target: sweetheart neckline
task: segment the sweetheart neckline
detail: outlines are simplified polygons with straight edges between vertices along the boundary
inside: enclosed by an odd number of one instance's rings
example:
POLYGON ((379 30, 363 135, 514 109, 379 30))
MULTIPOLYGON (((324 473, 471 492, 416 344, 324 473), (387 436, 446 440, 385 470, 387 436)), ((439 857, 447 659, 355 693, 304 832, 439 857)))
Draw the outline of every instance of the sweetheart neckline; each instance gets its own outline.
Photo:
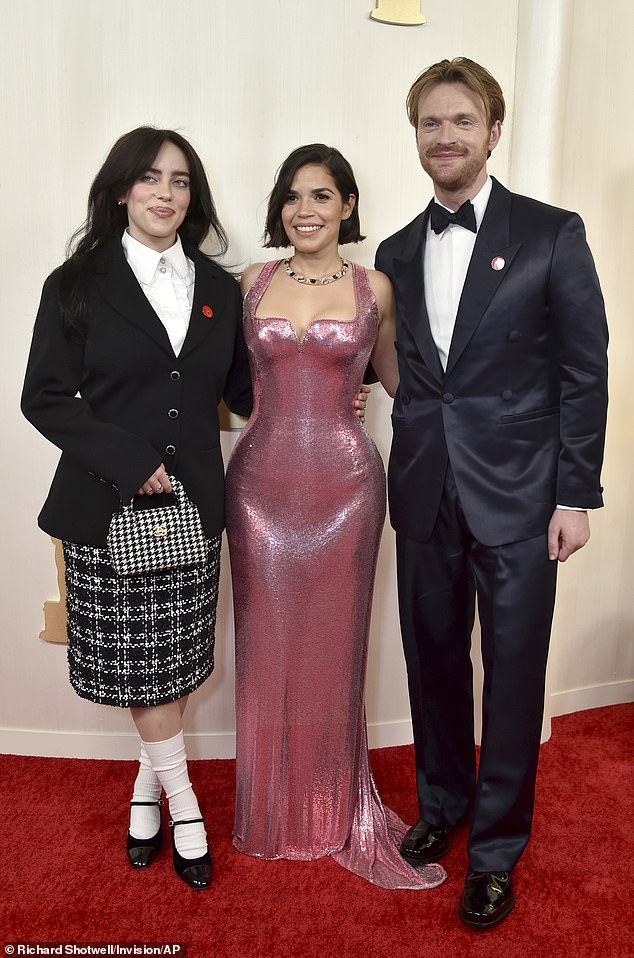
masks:
POLYGON ((301 339, 298 335, 293 323, 288 317, 277 316, 273 315, 261 316, 254 315, 253 319, 259 322, 263 322, 271 320, 286 322, 293 332, 298 346, 302 346, 311 328, 319 323, 330 322, 345 325, 353 324, 359 320, 361 314, 357 313, 354 318, 350 320, 342 320, 332 319, 325 317, 321 317, 313 321, 307 326, 301 339))

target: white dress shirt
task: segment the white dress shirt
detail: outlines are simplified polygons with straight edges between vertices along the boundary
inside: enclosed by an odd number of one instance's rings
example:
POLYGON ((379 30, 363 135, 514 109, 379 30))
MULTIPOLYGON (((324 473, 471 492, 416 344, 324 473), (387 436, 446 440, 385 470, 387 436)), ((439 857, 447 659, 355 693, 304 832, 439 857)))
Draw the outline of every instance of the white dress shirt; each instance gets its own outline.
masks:
POLYGON ((185 254, 178 236, 174 245, 164 252, 156 251, 135 240, 126 229, 123 234, 122 244, 127 261, 150 304, 162 322, 166 330, 175 355, 179 355, 187 333, 193 300, 195 281, 195 266, 185 254))
MULTIPOLYGON (((457 224, 451 224, 439 235, 431 230, 431 216, 427 228, 427 235, 424 250, 424 279, 425 299, 432 336, 436 345, 443 369, 446 369, 448 356, 460 299, 477 234, 457 224)), ((472 200, 477 228, 481 225, 492 189, 492 181, 488 176, 485 184, 472 200)))

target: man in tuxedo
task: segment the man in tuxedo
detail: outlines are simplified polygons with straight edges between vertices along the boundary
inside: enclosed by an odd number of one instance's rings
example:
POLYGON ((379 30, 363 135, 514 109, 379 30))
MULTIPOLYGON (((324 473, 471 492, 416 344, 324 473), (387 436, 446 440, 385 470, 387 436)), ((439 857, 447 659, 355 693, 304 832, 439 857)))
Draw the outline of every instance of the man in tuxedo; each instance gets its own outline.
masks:
POLYGON ((474 928, 489 928, 507 915, 516 901, 510 874, 528 842, 531 826, 557 565, 585 544, 589 536, 588 510, 602 506, 600 479, 607 404, 607 330, 602 296, 580 216, 510 192, 487 174, 487 160, 500 138, 506 105, 499 84, 483 67, 464 57, 431 65, 410 87, 407 104, 422 166, 433 181, 435 198, 421 215, 380 245, 375 265, 393 281, 397 304, 397 344, 401 380, 393 411, 394 434, 388 473, 391 519, 397 538, 399 605, 413 719, 420 818, 403 840, 400 853, 414 865, 437 860, 448 851, 453 827, 470 821, 468 840, 469 867, 459 908, 461 920, 474 928), (479 770, 476 777, 470 649, 476 597, 481 627, 484 672, 483 723, 479 770))

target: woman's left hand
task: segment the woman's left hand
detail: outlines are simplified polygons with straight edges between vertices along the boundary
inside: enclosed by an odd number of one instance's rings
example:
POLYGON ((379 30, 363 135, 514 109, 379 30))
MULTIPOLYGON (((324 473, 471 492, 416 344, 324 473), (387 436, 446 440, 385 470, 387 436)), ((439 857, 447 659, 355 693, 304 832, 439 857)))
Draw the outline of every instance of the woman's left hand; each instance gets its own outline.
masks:
POLYGON ((367 395, 369 395, 371 391, 370 387, 364 384, 362 384, 359 391, 356 396, 353 404, 356 414, 363 424, 365 421, 365 414, 367 399, 367 395))
POLYGON ((149 495, 167 493, 171 493, 172 489, 170 481, 163 464, 161 463, 160 467, 155 471, 137 491, 137 495, 149 495))

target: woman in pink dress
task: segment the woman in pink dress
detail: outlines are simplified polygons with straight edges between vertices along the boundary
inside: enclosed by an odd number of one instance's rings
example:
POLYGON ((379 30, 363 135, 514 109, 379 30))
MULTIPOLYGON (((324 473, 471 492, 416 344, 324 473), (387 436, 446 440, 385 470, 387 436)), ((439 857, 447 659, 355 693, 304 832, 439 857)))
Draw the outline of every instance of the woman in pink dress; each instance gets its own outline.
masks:
POLYGON ((415 870, 401 858, 397 848, 407 826, 381 803, 369 766, 363 701, 371 602, 377 555, 385 514, 385 473, 379 453, 352 408, 369 359, 391 397, 398 387, 392 288, 386 276, 342 259, 338 244, 359 241, 358 190, 351 167, 337 150, 315 143, 295 150, 280 168, 269 203, 266 227, 267 247, 294 246, 292 258, 251 266, 243 276, 245 340, 249 351, 254 395, 254 412, 236 446, 227 471, 227 527, 231 557, 236 627, 237 797, 233 844, 241 851, 267 859, 310 859, 331 855, 347 869, 386 888, 423 888, 438 885, 446 875, 439 865, 415 870))

